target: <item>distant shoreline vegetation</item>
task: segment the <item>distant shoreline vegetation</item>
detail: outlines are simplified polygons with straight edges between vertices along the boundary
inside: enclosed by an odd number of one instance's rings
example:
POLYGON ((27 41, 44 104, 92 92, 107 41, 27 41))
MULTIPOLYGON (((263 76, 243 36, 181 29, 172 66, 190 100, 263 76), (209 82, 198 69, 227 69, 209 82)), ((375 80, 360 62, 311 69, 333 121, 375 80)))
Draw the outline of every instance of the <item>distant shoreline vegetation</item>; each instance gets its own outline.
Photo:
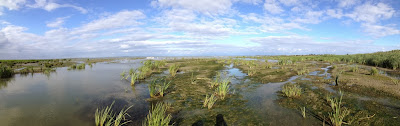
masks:
MULTIPOLYGON (((236 58, 246 58, 265 59, 278 60, 281 62, 311 61, 341 62, 344 62, 350 64, 360 64, 392 69, 395 70, 400 68, 400 50, 391 50, 393 51, 380 52, 361 54, 339 55, 328 54, 320 55, 312 55, 314 54, 306 55, 290 55, 268 56, 236 56, 236 58)), ((43 71, 43 68, 47 68, 62 67, 70 66, 73 64, 77 64, 71 59, 40 59, 34 60, 30 59, 28 60, 0 60, 0 65, 2 66, 2 70, 0 72, 1 78, 8 78, 15 74, 21 73, 19 69, 24 69, 28 67, 32 67, 31 73, 43 71)), ((111 59, 117 59, 115 58, 110 58, 106 59, 102 58, 95 58, 91 59, 87 59, 86 63, 92 63, 103 61, 111 61, 111 59)))

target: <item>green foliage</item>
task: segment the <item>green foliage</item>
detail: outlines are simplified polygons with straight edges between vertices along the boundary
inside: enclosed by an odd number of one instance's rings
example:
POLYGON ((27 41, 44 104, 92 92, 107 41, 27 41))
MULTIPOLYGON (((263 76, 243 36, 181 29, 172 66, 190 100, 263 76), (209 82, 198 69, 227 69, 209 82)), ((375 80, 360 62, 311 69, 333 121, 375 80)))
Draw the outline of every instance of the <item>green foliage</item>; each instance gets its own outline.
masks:
POLYGON ((374 67, 372 69, 371 67, 370 74, 371 75, 378 75, 379 71, 374 67))
POLYGON ((126 72, 127 71, 123 71, 121 74, 120 72, 121 80, 125 78, 126 72))
POLYGON ((159 103, 155 104, 157 105, 151 107, 151 110, 150 110, 148 115, 147 115, 145 123, 142 125, 147 126, 168 126, 172 118, 172 116, 171 115, 166 113, 166 112, 169 107, 167 104, 159 103))
POLYGON ((344 118, 351 113, 350 112, 347 108, 342 107, 342 99, 343 95, 340 91, 340 98, 330 98, 330 96, 327 96, 327 100, 332 110, 333 111, 329 113, 329 117, 331 124, 331 125, 336 126, 341 126, 344 122, 344 118))
POLYGON ((149 86, 149 89, 150 97, 154 98, 157 97, 162 97, 164 96, 166 91, 170 85, 171 81, 167 81, 165 78, 160 80, 158 79, 154 79, 149 86))
POLYGON ((127 113, 127 112, 132 106, 129 107, 125 109, 122 109, 116 116, 116 113, 113 113, 112 108, 114 101, 110 106, 106 106, 106 108, 100 109, 97 108, 95 114, 95 125, 98 126, 121 126, 126 124, 130 122, 130 120, 126 120, 126 116, 130 116, 127 113))
POLYGON ((301 107, 303 108, 300 108, 302 113, 303 118, 306 118, 306 111, 305 107, 301 107))
POLYGON ((392 78, 391 80, 395 85, 399 84, 399 80, 392 78))
POLYGON ((302 92, 300 86, 294 84, 288 83, 290 84, 285 84, 282 89, 282 93, 287 97, 291 98, 295 97, 299 97, 300 96, 302 92))
POLYGON ((191 80, 191 84, 195 84, 196 83, 196 79, 193 74, 193 73, 192 71, 191 80))
POLYGON ((304 75, 309 73, 309 70, 305 69, 307 68, 302 68, 302 69, 297 71, 297 75, 304 75))
POLYGON ((179 66, 175 64, 173 66, 172 64, 169 68, 169 73, 170 73, 172 77, 176 77, 175 76, 179 68, 179 66))
POLYGON ((131 85, 134 85, 135 83, 138 78, 139 74, 135 73, 131 74, 131 85))
POLYGON ((215 91, 218 96, 223 100, 224 100, 228 93, 230 89, 230 85, 229 84, 230 82, 230 78, 227 78, 223 80, 218 86, 215 91))
POLYGON ((76 68, 77 69, 85 69, 86 64, 82 63, 83 64, 79 64, 76 68))
POLYGON ((213 93, 211 96, 206 95, 206 97, 203 103, 203 107, 208 107, 206 108, 211 109, 213 105, 214 105, 217 100, 217 99, 213 93))
POLYGON ((357 65, 354 66, 350 68, 352 69, 349 71, 354 72, 359 72, 359 69, 357 65))
POLYGON ((0 78, 7 78, 12 77, 12 76, 14 73, 13 69, 10 68, 10 67, 3 65, 0 64, 0 78))

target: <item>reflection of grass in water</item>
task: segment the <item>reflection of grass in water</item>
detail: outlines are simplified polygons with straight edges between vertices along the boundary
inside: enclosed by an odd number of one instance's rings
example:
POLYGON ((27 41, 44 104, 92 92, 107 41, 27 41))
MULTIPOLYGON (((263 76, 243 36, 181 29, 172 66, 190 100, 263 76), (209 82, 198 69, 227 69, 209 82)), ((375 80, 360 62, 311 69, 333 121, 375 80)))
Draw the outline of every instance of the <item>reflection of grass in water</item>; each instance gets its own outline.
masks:
POLYGON ((120 111, 117 115, 112 111, 112 107, 114 103, 113 101, 112 104, 110 106, 106 106, 106 108, 100 109, 96 109, 95 116, 95 122, 96 126, 113 126, 111 125, 117 126, 121 126, 126 124, 132 121, 129 120, 126 120, 125 116, 129 116, 127 112, 132 106, 129 107, 125 109, 125 108, 120 111))
POLYGON ((158 103, 154 106, 151 107, 151 110, 150 110, 148 115, 147 115, 145 123, 144 122, 143 126, 168 126, 172 118, 172 116, 171 115, 166 113, 166 112, 169 107, 167 104, 164 104, 160 102, 161 103, 158 103))

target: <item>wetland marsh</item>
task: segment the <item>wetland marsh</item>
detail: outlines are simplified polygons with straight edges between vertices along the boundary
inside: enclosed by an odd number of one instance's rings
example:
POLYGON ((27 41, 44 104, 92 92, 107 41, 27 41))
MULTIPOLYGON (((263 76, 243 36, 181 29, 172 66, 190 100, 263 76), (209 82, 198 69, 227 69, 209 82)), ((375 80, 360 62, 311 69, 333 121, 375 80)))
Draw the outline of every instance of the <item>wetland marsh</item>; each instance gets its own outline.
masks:
MULTIPOLYGON (((316 55, 312 56, 268 56, 246 57, 164 57, 157 59, 134 58, 84 59, 62 60, 42 61, 35 61, 30 66, 23 63, 12 63, 3 61, 2 65, 11 65, 3 69, 12 69, 12 77, 5 77, 0 80, 0 122, 6 126, 35 125, 49 126, 58 125, 80 125, 85 126, 96 125, 100 116, 96 111, 103 111, 107 105, 112 112, 117 114, 122 110, 122 116, 104 117, 105 121, 129 125, 214 125, 218 122, 216 118, 221 117, 227 125, 323 125, 400 125, 400 91, 398 66, 394 65, 374 64, 368 60, 347 60, 347 56, 316 55), (51 64, 59 64, 50 66, 40 62, 51 64), (47 71, 42 69, 52 69, 47 71)), ((379 53, 375 55, 384 55, 379 53)))

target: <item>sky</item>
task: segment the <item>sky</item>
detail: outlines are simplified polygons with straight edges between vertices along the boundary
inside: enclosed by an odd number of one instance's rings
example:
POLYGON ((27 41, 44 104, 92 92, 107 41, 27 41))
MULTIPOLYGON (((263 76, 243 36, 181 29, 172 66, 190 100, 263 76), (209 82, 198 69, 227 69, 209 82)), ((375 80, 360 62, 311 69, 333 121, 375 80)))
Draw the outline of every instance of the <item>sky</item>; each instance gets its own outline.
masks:
POLYGON ((286 55, 319 54, 345 54, 368 53, 400 49, 400 0, 0 0, 0 59, 31 59, 54 58, 95 57, 142 56, 224 56, 247 55, 286 55))

